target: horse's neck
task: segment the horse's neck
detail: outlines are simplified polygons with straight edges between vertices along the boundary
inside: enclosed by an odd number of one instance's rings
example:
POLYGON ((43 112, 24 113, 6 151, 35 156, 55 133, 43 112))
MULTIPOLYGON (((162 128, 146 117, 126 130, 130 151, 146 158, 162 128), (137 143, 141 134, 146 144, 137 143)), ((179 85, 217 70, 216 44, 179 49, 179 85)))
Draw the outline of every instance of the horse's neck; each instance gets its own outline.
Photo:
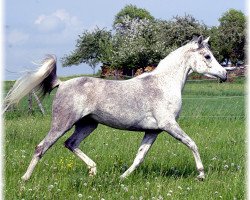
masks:
POLYGON ((184 86, 189 72, 191 68, 190 69, 190 64, 187 59, 187 55, 185 55, 186 50, 182 47, 173 52, 167 56, 167 57, 162 60, 153 72, 155 75, 162 79, 163 83, 165 81, 166 86, 171 87, 173 87, 182 91, 182 90, 184 86))

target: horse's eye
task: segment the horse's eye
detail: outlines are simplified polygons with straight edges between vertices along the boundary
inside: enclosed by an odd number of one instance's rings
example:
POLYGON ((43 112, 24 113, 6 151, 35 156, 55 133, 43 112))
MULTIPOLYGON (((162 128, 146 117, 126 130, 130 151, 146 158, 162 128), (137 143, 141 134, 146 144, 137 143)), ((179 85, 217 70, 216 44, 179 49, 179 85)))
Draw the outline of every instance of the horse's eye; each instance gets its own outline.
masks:
POLYGON ((211 56, 208 54, 207 53, 204 57, 208 60, 211 59, 211 56))

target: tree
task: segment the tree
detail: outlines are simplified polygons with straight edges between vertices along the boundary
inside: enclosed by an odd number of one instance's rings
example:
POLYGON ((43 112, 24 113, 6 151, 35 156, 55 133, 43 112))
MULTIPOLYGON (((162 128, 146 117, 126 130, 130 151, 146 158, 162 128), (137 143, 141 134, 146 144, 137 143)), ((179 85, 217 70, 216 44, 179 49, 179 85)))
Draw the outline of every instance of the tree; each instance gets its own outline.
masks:
POLYGON ((210 28, 209 31, 210 40, 209 40, 211 45, 210 47, 213 53, 213 54, 217 60, 221 63, 225 60, 224 56, 222 55, 220 50, 221 46, 221 44, 220 40, 218 36, 219 34, 219 30, 217 26, 214 26, 210 28))
POLYGON ((111 37, 111 31, 107 31, 104 29, 102 29, 97 28, 93 31, 85 31, 81 36, 80 34, 77 40, 76 45, 76 49, 68 55, 65 55, 62 59, 62 64, 65 68, 65 66, 78 65, 82 63, 85 63, 90 65, 93 70, 93 74, 95 74, 95 69, 97 65, 101 62, 108 62, 107 58, 108 56, 104 54, 109 52, 105 50, 109 45, 110 47, 111 37))
POLYGON ((113 25, 114 29, 119 23, 119 26, 126 28, 125 26, 126 25, 121 22, 123 22, 123 18, 128 17, 131 19, 135 19, 139 20, 144 19, 150 20, 154 20, 154 18, 146 9, 138 8, 134 5, 129 4, 131 5, 126 5, 123 9, 116 14, 115 19, 113 25))
POLYGON ((239 61, 244 61, 245 57, 245 53, 246 31, 246 18, 242 12, 234 9, 230 9, 222 15, 219 19, 220 25, 217 27, 212 27, 211 32, 213 36, 214 37, 213 42, 215 45, 214 49, 216 49, 216 50, 220 56, 219 59, 222 63, 224 61, 228 62, 229 60, 234 64, 236 64, 238 60, 239 61))
POLYGON ((168 33, 171 37, 171 41, 173 42, 169 45, 177 46, 178 47, 182 46, 185 42, 192 40, 193 36, 199 36, 201 35, 206 36, 208 33, 208 29, 206 25, 202 23, 197 20, 191 15, 184 14, 186 15, 182 16, 174 16, 171 22, 171 26, 169 30, 168 29, 168 33))
POLYGON ((119 26, 116 27, 116 32, 114 36, 116 43, 116 55, 115 62, 114 66, 120 66, 128 68, 138 68, 145 67, 149 65, 157 65, 161 59, 165 57, 169 53, 173 50, 173 47, 169 45, 169 41, 167 37, 166 31, 169 27, 169 23, 165 21, 160 20, 156 20, 152 21, 147 19, 138 19, 134 18, 132 19, 128 16, 123 18, 121 23, 124 25, 123 27, 119 26))
MULTIPOLYGON (((151 19, 136 17, 131 18, 130 15, 125 15, 119 18, 119 24, 117 22, 113 32, 98 28, 91 32, 86 31, 81 35, 77 41, 76 48, 70 55, 66 56, 62 59, 63 63, 63 66, 73 65, 77 65, 84 62, 88 64, 92 67, 94 72, 95 66, 99 63, 101 63, 114 68, 125 68, 130 70, 132 69, 143 68, 150 65, 157 65, 159 61, 168 55, 172 51, 183 44, 185 42, 192 39, 194 35, 200 35, 206 32, 206 26, 200 23, 190 15, 186 15, 183 17, 176 17, 171 21, 151 19)), ((128 6, 124 8, 132 8, 128 6)))

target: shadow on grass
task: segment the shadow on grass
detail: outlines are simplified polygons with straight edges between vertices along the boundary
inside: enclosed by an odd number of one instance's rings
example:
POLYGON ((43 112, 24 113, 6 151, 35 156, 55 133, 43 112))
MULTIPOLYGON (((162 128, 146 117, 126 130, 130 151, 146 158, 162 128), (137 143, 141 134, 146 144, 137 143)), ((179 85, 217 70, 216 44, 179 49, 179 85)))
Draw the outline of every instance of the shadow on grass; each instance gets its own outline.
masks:
MULTIPOLYGON (((143 165, 143 164, 137 168, 133 173, 143 177, 143 178, 156 177, 161 176, 159 177, 163 177, 182 178, 195 177, 198 175, 196 170, 194 166, 188 165, 182 166, 184 165, 180 165, 173 167, 169 168, 168 166, 163 166, 159 164, 147 165, 143 165)), ((122 174, 125 170, 126 172, 127 167, 122 166, 120 171, 121 173, 122 174)))
POLYGON ((192 166, 181 166, 173 167, 169 168, 158 165, 155 165, 151 166, 141 166, 141 168, 139 169, 143 175, 143 176, 147 177, 148 176, 152 176, 153 173, 156 176, 168 177, 179 178, 187 178, 191 176, 195 176, 196 171, 194 167, 192 166))

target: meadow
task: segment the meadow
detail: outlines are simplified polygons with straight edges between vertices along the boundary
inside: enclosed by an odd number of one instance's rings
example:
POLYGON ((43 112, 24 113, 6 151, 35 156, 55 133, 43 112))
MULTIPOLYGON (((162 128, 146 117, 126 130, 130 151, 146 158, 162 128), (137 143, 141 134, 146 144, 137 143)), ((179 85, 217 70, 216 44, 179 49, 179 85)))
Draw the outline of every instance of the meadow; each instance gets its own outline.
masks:
MULTIPOLYGON (((195 180, 197 173, 193 156, 189 149, 166 133, 160 134, 147 156, 143 164, 125 180, 121 181, 119 177, 132 163, 144 133, 118 130, 101 125, 87 138, 80 144, 80 148, 97 163, 97 175, 89 178, 87 167, 83 162, 64 147, 63 143, 71 134, 72 130, 65 134, 45 155, 37 166, 30 180, 24 183, 20 179, 26 170, 33 155, 35 146, 44 138, 50 127, 51 111, 51 103, 55 91, 49 96, 44 99, 43 104, 47 113, 43 116, 37 108, 32 112, 28 112, 28 104, 25 98, 16 109, 6 113, 4 121, 5 135, 4 173, 5 177, 4 195, 6 199, 91 199, 95 200, 132 199, 188 199, 192 200, 207 199, 246 199, 246 192, 245 167, 246 162, 245 105, 245 91, 244 84, 245 80, 241 78, 233 83, 219 83, 215 81, 189 81, 186 85, 183 92, 183 107, 179 122, 184 131, 196 142, 205 168, 206 178, 203 182, 195 180)), ((9 89, 13 82, 5 82, 5 91, 9 89)))

